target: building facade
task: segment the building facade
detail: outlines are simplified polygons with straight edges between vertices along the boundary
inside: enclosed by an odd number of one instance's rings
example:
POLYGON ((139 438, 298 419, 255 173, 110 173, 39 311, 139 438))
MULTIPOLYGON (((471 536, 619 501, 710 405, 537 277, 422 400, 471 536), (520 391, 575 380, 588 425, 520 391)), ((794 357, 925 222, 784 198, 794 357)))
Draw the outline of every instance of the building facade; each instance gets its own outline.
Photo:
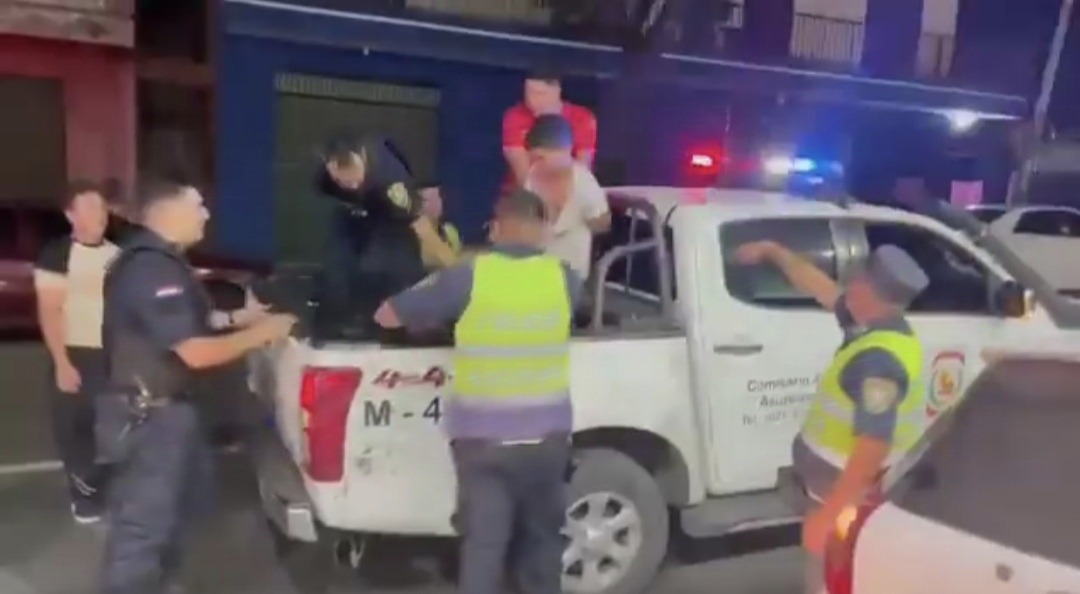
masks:
POLYGON ((135 81, 132 53, 134 30, 131 4, 120 0, 68 0, 62 3, 39 0, 16 0, 0 11, 0 127, 5 144, 19 147, 15 158, 0 166, 0 200, 34 201, 55 199, 69 178, 103 179, 109 177, 131 180, 135 169, 135 81))
MULTIPOLYGON (((634 51, 619 16, 605 15, 614 2, 531 0, 223 0, 216 82, 217 241, 221 250, 253 258, 308 261, 319 252, 327 206, 310 189, 317 143, 329 130, 345 125, 379 130, 394 137, 423 176, 438 175, 449 194, 448 209, 470 239, 479 239, 504 170, 499 131, 502 112, 520 98, 523 72, 538 65, 559 66, 566 74, 565 97, 596 109, 601 127, 597 170, 619 172, 608 180, 636 183, 678 183, 684 156, 695 146, 730 143, 733 137, 760 139, 781 130, 845 131, 848 150, 861 121, 887 114, 890 130, 948 137, 948 125, 942 114, 952 109, 973 110, 1000 122, 1027 116, 1031 91, 1022 84, 984 89, 956 83, 958 0, 894 3, 887 0, 747 0, 684 2, 685 15, 675 14, 651 36, 651 52, 634 51)), ((943 140, 934 140, 942 156, 954 149, 943 140)), ((1002 168, 980 154, 983 169, 1002 168)), ((969 147, 1001 136, 997 131, 969 147)), ((930 153, 911 142, 913 153, 930 153)))

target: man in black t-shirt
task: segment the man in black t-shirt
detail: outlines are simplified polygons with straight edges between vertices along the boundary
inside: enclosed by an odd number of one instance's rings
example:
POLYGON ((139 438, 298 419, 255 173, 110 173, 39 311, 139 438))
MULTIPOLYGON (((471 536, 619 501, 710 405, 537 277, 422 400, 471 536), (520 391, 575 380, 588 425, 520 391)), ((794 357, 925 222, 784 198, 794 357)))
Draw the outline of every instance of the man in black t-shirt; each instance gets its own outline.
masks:
POLYGON ((315 317, 317 328, 338 332, 344 326, 372 331, 371 318, 379 304, 388 297, 421 280, 425 274, 421 252, 431 253, 441 268, 453 264, 457 258, 455 252, 439 234, 432 222, 421 214, 422 203, 411 171, 399 151, 386 139, 378 136, 346 132, 333 137, 323 148, 322 160, 314 181, 317 193, 335 200, 335 210, 319 288, 320 305, 315 317))

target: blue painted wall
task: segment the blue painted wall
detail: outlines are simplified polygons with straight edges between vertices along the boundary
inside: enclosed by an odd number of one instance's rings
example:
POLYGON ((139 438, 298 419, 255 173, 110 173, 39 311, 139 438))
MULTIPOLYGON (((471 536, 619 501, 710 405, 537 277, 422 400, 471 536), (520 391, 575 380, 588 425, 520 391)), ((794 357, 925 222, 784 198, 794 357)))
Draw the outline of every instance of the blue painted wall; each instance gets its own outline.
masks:
MULTIPOLYGON (((501 118, 504 111, 521 97, 523 72, 501 68, 387 54, 324 46, 306 45, 231 34, 224 37, 218 76, 217 192, 213 204, 211 241, 219 252, 268 262, 274 255, 274 183, 275 106, 274 76, 282 72, 438 87, 441 91, 439 139, 439 175, 448 194, 449 217, 460 225, 467 239, 479 239, 505 169, 501 149, 501 118)), ((594 106, 598 84, 590 79, 565 80, 564 96, 571 101, 594 106)))

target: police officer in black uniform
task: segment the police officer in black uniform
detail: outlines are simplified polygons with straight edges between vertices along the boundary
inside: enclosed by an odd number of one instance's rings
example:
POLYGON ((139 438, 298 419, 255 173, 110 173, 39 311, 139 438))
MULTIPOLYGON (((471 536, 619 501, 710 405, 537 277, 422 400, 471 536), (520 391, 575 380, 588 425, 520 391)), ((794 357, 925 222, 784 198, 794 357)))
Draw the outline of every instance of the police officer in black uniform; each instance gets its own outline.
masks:
POLYGON ((332 137, 323 148, 321 165, 314 182, 318 193, 336 200, 330 239, 318 291, 320 304, 315 316, 316 327, 325 331, 351 326, 370 334, 376 330, 370 323, 373 314, 382 301, 421 280, 426 274, 421 253, 431 254, 439 267, 449 266, 457 260, 456 252, 439 233, 431 220, 421 214, 422 201, 413 175, 403 156, 385 137, 348 131, 332 137))
POLYGON ((268 315, 247 328, 227 334, 212 335, 209 325, 210 303, 184 257, 184 250, 202 239, 208 216, 198 191, 186 183, 160 180, 144 186, 138 196, 138 210, 144 229, 131 238, 106 275, 103 335, 110 387, 100 400, 98 435, 101 447, 115 465, 116 475, 109 496, 110 530, 106 550, 102 590, 107 594, 159 594, 174 580, 185 529, 193 513, 204 509, 212 484, 211 458, 193 406, 187 399, 197 371, 237 360, 248 351, 286 336, 296 319, 286 315, 268 315))

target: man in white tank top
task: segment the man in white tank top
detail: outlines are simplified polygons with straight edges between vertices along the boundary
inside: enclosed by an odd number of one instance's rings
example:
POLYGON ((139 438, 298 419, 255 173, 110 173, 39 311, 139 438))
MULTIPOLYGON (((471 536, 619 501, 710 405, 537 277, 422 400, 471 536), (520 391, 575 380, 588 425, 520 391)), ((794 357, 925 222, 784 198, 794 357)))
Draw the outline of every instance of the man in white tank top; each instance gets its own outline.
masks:
POLYGON ((525 187, 541 196, 548 207, 549 235, 546 245, 546 252, 559 257, 584 279, 589 276, 591 266, 592 238, 594 234, 605 232, 610 228, 611 218, 605 193, 591 171, 573 158, 573 133, 567 120, 559 115, 551 114, 538 117, 526 138, 531 164, 525 187))

